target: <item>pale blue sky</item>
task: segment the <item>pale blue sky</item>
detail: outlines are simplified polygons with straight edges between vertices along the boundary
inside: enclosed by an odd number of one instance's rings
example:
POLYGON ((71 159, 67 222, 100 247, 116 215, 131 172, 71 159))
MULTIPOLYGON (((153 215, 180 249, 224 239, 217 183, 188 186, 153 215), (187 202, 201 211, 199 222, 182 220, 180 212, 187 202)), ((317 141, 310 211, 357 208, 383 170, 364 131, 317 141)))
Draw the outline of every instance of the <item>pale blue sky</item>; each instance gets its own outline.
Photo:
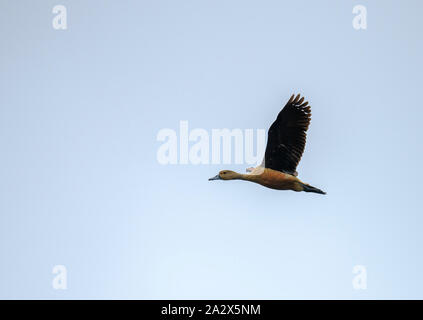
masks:
POLYGON ((173 298, 324 299, 423 298, 423 283, 421 186, 423 153, 421 149, 422 33, 421 1, 252 1, 246 0, 214 1, 188 0, 169 1, 24 1, 0 0, 0 89, 0 298, 173 298), (156 159, 158 131, 163 128, 178 128, 180 120, 188 120, 191 128, 268 128, 291 93, 302 92, 311 103, 313 115, 305 153, 298 169, 300 179, 327 191, 327 195, 276 191, 240 181, 224 182, 206 180, 222 169, 244 170, 247 165, 160 165, 156 159), (52 8, 59 3, 68 7, 68 30, 57 31, 52 28, 52 8), (352 26, 352 8, 359 3, 368 9, 368 30, 356 31, 352 26), (53 265, 64 264, 68 271, 68 290, 52 289, 53 265), (367 266, 367 291, 355 291, 352 286, 354 264, 367 266))

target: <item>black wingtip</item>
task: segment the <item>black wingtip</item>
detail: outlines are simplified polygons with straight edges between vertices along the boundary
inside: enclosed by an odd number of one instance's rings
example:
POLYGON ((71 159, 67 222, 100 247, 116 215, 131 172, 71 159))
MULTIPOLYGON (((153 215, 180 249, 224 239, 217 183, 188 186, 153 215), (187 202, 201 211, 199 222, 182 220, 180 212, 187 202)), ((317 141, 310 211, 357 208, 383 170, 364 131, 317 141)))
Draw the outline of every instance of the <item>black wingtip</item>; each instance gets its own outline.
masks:
POLYGON ((309 185, 303 184, 302 183, 303 189, 303 191, 307 192, 311 192, 325 195, 327 193, 315 187, 309 185))

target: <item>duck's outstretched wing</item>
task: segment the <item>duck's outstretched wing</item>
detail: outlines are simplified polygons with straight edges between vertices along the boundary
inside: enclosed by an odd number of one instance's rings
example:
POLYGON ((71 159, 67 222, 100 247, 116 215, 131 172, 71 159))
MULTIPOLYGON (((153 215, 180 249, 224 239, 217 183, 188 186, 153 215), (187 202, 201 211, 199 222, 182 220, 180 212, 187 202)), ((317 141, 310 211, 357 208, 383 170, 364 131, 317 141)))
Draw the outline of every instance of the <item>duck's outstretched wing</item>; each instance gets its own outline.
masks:
POLYGON ((293 95, 278 115, 278 117, 268 130, 268 139, 265 153, 264 166, 271 169, 284 172, 291 174, 296 175, 296 168, 302 156, 306 142, 306 132, 309 126, 311 115, 311 109, 307 102, 303 102, 305 98, 300 98, 299 93, 297 96, 293 95))

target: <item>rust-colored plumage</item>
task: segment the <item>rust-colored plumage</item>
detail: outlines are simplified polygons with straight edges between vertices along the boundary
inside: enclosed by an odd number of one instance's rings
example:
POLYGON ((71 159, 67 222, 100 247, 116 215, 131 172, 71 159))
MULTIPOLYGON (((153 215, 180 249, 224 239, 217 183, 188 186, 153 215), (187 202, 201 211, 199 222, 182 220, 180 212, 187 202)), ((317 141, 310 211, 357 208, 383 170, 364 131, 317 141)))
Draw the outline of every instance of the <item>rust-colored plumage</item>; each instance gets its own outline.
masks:
POLYGON ((269 188, 280 190, 287 190, 311 192, 325 194, 322 190, 311 186, 298 179, 296 169, 304 151, 306 142, 306 133, 310 123, 311 117, 311 109, 307 102, 298 94, 297 96, 293 95, 279 113, 276 119, 269 129, 268 134, 268 140, 264 159, 262 164, 256 168, 246 169, 251 172, 248 174, 241 174, 228 170, 224 170, 214 177, 208 180, 244 180, 257 183, 269 188))

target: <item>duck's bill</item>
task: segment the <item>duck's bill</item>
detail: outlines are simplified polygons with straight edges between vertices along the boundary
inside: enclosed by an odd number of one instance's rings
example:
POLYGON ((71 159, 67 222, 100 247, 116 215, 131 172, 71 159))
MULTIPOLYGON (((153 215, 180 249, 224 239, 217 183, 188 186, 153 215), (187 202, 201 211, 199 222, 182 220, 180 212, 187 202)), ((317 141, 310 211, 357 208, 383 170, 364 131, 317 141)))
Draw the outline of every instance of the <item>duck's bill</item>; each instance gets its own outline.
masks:
POLYGON ((209 181, 216 180, 220 180, 221 179, 219 175, 217 175, 213 177, 208 179, 209 181))

